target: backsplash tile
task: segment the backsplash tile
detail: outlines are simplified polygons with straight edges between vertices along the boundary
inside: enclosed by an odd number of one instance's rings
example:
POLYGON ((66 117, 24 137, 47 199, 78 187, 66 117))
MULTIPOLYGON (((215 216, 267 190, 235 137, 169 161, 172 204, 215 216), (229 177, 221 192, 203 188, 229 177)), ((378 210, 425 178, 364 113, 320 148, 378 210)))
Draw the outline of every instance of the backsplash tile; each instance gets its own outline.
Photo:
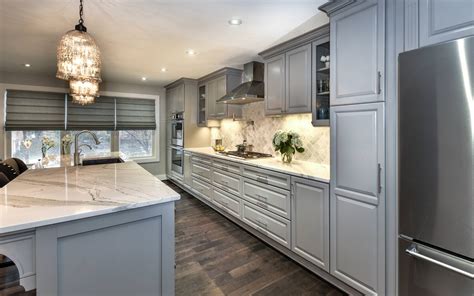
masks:
POLYGON ((278 130, 293 130, 300 134, 306 152, 296 154, 295 159, 315 162, 328 165, 330 160, 330 131, 329 127, 313 127, 311 123, 311 114, 301 114, 287 115, 279 117, 265 117, 264 110, 264 102, 258 102, 243 106, 243 118, 254 121, 255 125, 249 125, 244 121, 235 122, 230 119, 222 120, 220 128, 211 130, 212 138, 222 137, 224 146, 231 150, 245 139, 250 144, 254 144, 254 150, 260 152, 269 153, 275 155, 275 152, 272 146, 272 140, 274 133, 278 130))

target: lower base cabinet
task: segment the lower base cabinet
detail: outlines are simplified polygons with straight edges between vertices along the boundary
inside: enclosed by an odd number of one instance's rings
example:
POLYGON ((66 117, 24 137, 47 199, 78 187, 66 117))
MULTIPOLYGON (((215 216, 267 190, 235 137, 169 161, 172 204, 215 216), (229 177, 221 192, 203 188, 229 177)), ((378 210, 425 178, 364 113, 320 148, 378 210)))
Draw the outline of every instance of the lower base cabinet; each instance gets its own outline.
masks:
POLYGON ((301 178, 292 177, 292 201, 291 205, 292 211, 292 251, 321 268, 329 272, 329 185, 324 183, 317 182, 301 178))

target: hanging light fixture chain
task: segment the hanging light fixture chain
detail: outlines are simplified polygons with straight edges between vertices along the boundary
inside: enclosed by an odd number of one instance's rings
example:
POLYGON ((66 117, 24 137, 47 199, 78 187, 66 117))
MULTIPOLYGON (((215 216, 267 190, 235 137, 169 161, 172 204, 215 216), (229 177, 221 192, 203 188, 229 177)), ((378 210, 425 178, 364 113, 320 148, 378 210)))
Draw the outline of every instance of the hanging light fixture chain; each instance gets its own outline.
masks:
POLYGON ((83 0, 80 0, 79 13, 80 18, 79 19, 79 24, 83 24, 84 20, 83 19, 83 0))

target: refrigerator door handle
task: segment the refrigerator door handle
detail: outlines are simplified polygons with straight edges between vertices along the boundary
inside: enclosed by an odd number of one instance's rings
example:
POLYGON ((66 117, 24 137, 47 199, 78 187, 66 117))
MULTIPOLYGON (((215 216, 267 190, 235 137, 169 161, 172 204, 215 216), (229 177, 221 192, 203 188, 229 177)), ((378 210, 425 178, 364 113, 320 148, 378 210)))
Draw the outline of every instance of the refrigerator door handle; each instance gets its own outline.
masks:
POLYGON ((419 252, 416 245, 412 245, 407 249, 406 248, 405 252, 414 257, 423 260, 427 261, 455 272, 472 279, 474 279, 474 274, 445 263, 435 259, 422 254, 419 252))

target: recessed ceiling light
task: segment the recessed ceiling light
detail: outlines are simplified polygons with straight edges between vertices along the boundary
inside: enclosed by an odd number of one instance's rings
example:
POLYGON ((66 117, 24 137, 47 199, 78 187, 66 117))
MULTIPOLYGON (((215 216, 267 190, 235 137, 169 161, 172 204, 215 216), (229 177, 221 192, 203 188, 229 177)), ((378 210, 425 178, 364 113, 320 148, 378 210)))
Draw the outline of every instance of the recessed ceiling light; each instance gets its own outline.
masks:
POLYGON ((141 79, 142 81, 146 81, 147 79, 147 77, 142 77, 141 79))
POLYGON ((230 19, 228 22, 230 25, 237 26, 242 24, 242 20, 237 18, 232 18, 234 19, 230 19))
POLYGON ((167 68, 163 67, 162 69, 161 67, 161 72, 167 72, 167 68))
POLYGON ((186 49, 186 54, 190 56, 192 56, 196 55, 196 51, 192 49, 188 49, 187 51, 186 49))
POLYGON ((28 68, 31 67, 31 64, 27 63, 23 65, 28 68))

